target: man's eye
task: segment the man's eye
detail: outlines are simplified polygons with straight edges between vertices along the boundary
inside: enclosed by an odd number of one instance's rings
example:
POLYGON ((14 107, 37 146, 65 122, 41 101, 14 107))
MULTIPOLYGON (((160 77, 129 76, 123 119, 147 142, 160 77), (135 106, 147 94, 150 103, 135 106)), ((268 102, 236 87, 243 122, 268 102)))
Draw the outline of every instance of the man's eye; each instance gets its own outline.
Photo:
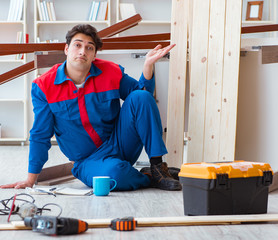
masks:
POLYGON ((88 50, 93 50, 93 47, 87 47, 88 50))
POLYGON ((81 45, 79 43, 75 43, 74 45, 75 47, 79 47, 81 45))

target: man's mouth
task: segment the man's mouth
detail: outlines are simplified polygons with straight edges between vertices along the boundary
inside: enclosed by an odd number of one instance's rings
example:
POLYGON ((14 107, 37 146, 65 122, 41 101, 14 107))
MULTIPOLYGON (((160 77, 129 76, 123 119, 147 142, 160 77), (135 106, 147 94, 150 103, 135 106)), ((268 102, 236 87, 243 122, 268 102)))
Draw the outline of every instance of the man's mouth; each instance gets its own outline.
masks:
POLYGON ((86 61, 87 59, 84 57, 77 57, 77 61, 78 60, 86 61))

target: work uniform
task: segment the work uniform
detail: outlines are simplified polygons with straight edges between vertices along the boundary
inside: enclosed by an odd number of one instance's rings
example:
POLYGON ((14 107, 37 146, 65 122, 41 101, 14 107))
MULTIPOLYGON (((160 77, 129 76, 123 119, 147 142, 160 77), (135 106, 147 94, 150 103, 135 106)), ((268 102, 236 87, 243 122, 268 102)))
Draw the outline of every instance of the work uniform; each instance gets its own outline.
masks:
POLYGON ((33 81, 31 94, 34 110, 34 122, 30 134, 29 173, 40 173, 43 166, 48 159, 48 151, 51 146, 50 138, 54 135, 61 150, 70 161, 74 161, 74 166, 72 170, 73 175, 88 186, 92 187, 92 176, 109 176, 117 181, 117 190, 131 190, 146 187, 150 184, 149 178, 132 167, 138 158, 144 146, 149 158, 163 155, 167 153, 162 137, 162 127, 159 112, 152 94, 154 90, 154 77, 150 80, 146 80, 142 73, 139 82, 126 74, 121 66, 105 60, 96 59, 93 63, 83 86, 78 89, 71 79, 65 75, 66 62, 53 66, 50 70, 33 81), (120 99, 125 100, 121 108, 120 99), (142 90, 144 87, 147 91, 142 90))

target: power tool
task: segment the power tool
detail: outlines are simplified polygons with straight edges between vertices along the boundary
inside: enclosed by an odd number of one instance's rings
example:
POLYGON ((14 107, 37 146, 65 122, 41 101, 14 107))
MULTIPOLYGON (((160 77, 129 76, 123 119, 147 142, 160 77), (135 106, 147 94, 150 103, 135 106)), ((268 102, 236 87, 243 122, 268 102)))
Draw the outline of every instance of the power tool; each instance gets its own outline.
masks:
POLYGON ((135 229, 137 225, 137 221, 132 217, 126 217, 124 218, 117 218, 112 220, 110 225, 111 229, 119 231, 131 231, 135 229))
POLYGON ((36 215, 33 217, 26 217, 24 218, 24 222, 25 226, 29 227, 33 227, 32 228, 33 231, 42 233, 48 235, 68 235, 82 233, 88 230, 88 223, 81 220, 70 218, 60 218, 52 216, 40 216, 36 215))

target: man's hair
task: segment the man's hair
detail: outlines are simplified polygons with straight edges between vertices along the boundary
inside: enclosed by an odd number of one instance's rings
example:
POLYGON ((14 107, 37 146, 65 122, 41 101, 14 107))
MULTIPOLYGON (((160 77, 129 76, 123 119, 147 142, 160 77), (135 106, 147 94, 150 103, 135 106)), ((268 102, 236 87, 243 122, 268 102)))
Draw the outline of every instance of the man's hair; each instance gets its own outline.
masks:
POLYGON ((81 33, 91 37, 95 43, 96 51, 101 48, 103 44, 102 41, 98 35, 97 32, 96 28, 88 24, 81 24, 74 26, 72 29, 67 32, 66 38, 66 42, 68 45, 70 44, 72 39, 76 34, 81 33))

